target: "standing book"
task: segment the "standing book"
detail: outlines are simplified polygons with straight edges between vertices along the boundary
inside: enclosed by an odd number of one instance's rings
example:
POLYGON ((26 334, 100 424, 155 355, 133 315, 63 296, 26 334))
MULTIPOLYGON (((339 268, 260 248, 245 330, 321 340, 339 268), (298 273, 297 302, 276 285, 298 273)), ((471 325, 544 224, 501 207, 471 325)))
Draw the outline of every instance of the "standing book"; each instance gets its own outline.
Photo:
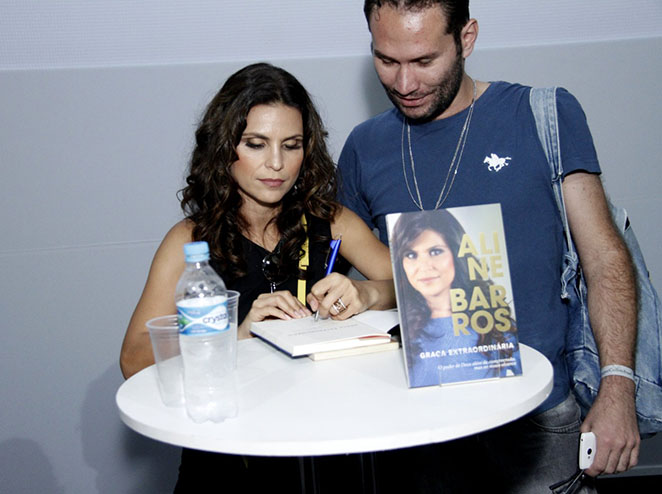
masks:
POLYGON ((386 216, 408 383, 410 387, 450 384, 518 375, 522 374, 516 319, 501 208, 498 203, 426 211, 390 214, 386 216))

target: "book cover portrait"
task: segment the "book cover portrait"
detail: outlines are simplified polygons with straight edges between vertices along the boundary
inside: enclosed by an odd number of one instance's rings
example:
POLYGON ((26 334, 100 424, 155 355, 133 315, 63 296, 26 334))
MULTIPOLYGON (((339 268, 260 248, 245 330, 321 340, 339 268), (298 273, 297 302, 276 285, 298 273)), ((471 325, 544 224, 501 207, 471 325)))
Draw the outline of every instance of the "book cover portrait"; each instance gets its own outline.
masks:
POLYGON ((501 209, 499 203, 386 215, 407 374, 410 387, 437 385, 521 375, 517 328, 501 209))

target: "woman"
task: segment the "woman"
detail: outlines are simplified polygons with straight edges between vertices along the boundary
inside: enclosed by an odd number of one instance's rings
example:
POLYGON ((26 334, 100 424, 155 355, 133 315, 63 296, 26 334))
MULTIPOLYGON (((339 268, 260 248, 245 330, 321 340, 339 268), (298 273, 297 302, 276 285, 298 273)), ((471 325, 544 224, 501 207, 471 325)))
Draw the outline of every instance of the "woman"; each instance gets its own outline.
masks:
MULTIPOLYGON (((186 186, 181 192, 181 206, 187 217, 168 232, 155 255, 144 290, 129 324, 121 351, 120 367, 127 378, 154 362, 145 322, 155 316, 175 313, 174 293, 176 284, 184 268, 183 244, 202 239, 209 243, 212 265, 225 281, 227 288, 240 291, 238 338, 250 338, 250 323, 269 318, 289 319, 306 317, 318 309, 321 317, 344 319, 367 309, 389 308, 395 305, 389 251, 356 215, 335 202, 336 186, 335 167, 326 149, 326 133, 307 91, 290 73, 267 64, 254 64, 242 69, 230 77, 209 104, 198 128, 186 186), (355 281, 336 273, 324 277, 324 266, 331 238, 341 238, 340 254, 371 281, 355 281), (308 252, 308 265, 303 264, 304 252, 308 252)), ((237 461, 226 455, 216 455, 184 450, 178 489, 190 488, 194 477, 202 481, 192 467, 222 462, 238 474, 251 470, 255 478, 256 464, 275 465, 276 460, 265 461, 256 459, 237 461)), ((297 469, 286 458, 278 469, 297 469)))
POLYGON ((391 243, 396 261, 396 276, 405 334, 410 383, 412 387, 488 378, 510 373, 519 374, 521 370, 515 361, 510 361, 511 365, 502 368, 486 365, 489 360, 508 359, 514 355, 513 349, 481 351, 454 354, 445 360, 452 350, 470 348, 497 343, 512 343, 517 349, 516 329, 509 308, 498 308, 486 317, 468 307, 460 312, 452 310, 452 289, 469 301, 476 288, 489 299, 493 282, 475 275, 473 281, 468 269, 469 258, 476 260, 473 254, 465 253, 458 259, 458 254, 465 231, 449 211, 440 210, 401 215, 394 226, 391 243), (475 329, 470 326, 469 321, 474 321, 475 329))

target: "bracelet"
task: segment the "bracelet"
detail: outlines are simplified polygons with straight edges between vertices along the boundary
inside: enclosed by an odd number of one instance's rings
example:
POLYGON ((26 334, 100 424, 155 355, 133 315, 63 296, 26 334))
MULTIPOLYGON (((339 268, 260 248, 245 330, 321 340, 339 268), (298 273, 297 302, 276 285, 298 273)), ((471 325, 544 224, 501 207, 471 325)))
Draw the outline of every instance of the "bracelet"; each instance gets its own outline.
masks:
POLYGON ((630 368, 626 366, 613 364, 601 368, 601 376, 602 378, 613 375, 624 377, 629 379, 635 382, 634 375, 634 371, 630 368))

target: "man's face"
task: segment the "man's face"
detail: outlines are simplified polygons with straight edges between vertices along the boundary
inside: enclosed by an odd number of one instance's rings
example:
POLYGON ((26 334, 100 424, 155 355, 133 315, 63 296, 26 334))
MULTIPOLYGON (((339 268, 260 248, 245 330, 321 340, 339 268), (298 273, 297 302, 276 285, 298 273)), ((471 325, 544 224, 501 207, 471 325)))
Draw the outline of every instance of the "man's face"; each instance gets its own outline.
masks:
POLYGON ((459 90, 463 76, 464 60, 452 34, 446 33, 446 19, 441 9, 436 6, 416 11, 408 11, 387 6, 383 6, 371 14, 370 27, 372 35, 373 59, 377 73, 388 96, 396 107, 411 120, 423 122, 440 118, 452 103, 459 90))

